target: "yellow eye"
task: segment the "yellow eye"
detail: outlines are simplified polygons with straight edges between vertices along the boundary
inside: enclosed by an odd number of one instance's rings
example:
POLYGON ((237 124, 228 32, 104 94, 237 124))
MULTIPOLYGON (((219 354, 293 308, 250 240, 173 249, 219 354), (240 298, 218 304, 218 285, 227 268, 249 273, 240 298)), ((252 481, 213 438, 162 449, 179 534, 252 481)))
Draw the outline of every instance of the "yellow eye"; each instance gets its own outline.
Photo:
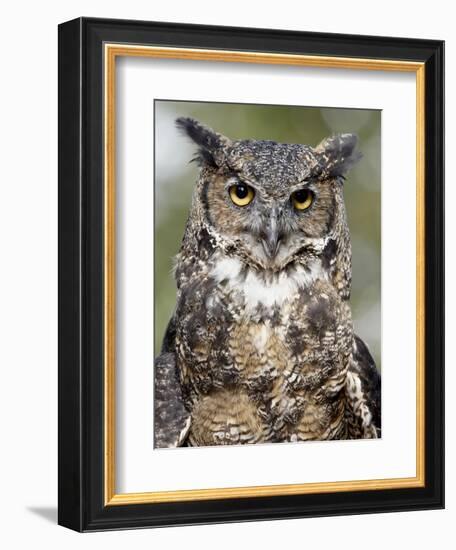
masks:
POLYGON ((292 194, 292 202, 294 207, 298 210, 304 210, 308 209, 311 205, 313 201, 313 194, 311 190, 306 189, 302 189, 297 191, 292 194))
POLYGON ((241 183, 240 184, 232 185, 229 189, 229 194, 231 199, 234 204, 241 207, 246 206, 251 203, 255 195, 253 188, 245 184, 241 183))

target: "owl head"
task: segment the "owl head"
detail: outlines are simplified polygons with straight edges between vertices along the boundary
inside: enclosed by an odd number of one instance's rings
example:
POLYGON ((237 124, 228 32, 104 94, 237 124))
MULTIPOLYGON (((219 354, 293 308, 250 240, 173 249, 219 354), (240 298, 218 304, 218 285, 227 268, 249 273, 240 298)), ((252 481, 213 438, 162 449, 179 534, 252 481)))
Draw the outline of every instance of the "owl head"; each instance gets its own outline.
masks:
POLYGON ((208 228, 231 253, 257 269, 278 272, 295 263, 305 264, 312 258, 326 254, 339 254, 350 255, 350 251, 340 249, 350 247, 342 190, 345 173, 361 156, 356 150, 357 137, 352 134, 337 135, 325 139, 315 147, 298 144, 283 144, 272 141, 248 140, 233 140, 220 134, 191 118, 178 118, 175 125, 199 147, 195 159, 201 167, 193 202, 193 213, 204 227, 208 228))

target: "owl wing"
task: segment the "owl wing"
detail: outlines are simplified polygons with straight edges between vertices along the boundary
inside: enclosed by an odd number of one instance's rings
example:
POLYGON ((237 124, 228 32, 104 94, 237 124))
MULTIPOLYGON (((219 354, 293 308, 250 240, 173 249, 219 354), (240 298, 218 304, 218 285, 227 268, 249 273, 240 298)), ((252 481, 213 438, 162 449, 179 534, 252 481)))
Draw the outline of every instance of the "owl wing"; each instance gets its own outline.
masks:
POLYGON ((190 426, 190 414, 185 407, 180 384, 177 373, 175 355, 173 352, 163 352, 155 359, 155 389, 154 412, 154 439, 155 447, 162 448, 183 446, 190 426))
POLYGON ((348 401, 352 415, 351 432, 351 437, 357 438, 361 437, 366 438, 377 438, 381 436, 381 377, 377 369, 374 361, 367 347, 360 337, 355 335, 353 344, 352 359, 349 366, 347 378, 347 393, 348 401))

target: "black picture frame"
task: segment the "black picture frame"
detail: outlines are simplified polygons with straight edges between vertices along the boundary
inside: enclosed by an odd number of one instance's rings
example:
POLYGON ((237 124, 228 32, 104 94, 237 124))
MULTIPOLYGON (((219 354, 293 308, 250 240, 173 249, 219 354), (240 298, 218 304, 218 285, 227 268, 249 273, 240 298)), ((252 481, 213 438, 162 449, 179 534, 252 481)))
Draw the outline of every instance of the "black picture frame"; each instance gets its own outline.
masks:
POLYGON ((444 502, 444 42, 435 40, 331 34, 103 19, 79 18, 59 26, 59 390, 59 422, 58 523, 79 532, 131 528, 369 513, 443 508, 444 502), (148 504, 105 505, 104 490, 103 298, 103 169, 103 43, 161 44, 165 46, 375 59, 404 60, 424 63, 425 77, 425 379, 425 486, 416 488, 365 490, 358 491, 148 504))

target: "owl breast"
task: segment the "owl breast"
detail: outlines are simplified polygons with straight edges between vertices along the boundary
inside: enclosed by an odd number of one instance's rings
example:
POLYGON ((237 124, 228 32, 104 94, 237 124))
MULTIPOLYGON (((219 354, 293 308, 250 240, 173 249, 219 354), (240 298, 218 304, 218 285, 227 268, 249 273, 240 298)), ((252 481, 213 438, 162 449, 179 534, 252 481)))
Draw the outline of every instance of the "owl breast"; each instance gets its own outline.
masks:
POLYGON ((344 409, 344 388, 353 335, 349 308, 340 298, 317 258, 306 266, 298 265, 278 273, 265 273, 246 268, 238 259, 218 256, 200 273, 194 274, 184 299, 180 300, 179 323, 176 333, 176 350, 178 367, 187 405, 192 412, 192 426, 189 438, 190 444, 199 445, 291 441, 318 439, 337 439, 345 437, 344 409))

